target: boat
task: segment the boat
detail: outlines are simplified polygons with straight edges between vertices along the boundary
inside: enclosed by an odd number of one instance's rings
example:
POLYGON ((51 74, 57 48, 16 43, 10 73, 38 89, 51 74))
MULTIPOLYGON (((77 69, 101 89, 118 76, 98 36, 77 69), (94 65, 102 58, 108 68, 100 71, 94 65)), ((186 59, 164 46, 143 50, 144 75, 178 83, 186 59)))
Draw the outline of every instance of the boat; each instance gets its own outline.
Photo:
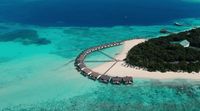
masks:
POLYGON ((176 22, 173 24, 176 26, 183 26, 183 24, 176 22))

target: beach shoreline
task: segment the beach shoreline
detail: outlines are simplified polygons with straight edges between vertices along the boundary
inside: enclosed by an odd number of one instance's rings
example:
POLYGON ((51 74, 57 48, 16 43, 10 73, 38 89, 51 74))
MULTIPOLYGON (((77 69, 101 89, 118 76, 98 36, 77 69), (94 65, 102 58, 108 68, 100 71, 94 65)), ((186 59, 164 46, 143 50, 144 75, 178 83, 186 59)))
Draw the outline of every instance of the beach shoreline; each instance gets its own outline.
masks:
MULTIPOLYGON (((115 59, 119 61, 120 62, 115 63, 116 64, 104 75, 106 75, 114 77, 116 76, 121 77, 130 76, 134 78, 132 79, 152 79, 165 80, 182 79, 186 79, 200 81, 200 73, 194 73, 196 72, 191 73, 183 72, 164 72, 166 73, 158 72, 150 72, 142 69, 138 69, 129 67, 126 67, 121 64, 125 63, 122 61, 125 59, 128 52, 131 48, 141 43, 146 41, 148 39, 131 39, 133 40, 128 40, 123 42, 123 48, 121 52, 114 57, 115 59)), ((108 62, 110 63, 105 63, 98 66, 92 69, 92 70, 100 73, 104 73, 105 69, 107 69, 114 64, 114 62, 108 62)))

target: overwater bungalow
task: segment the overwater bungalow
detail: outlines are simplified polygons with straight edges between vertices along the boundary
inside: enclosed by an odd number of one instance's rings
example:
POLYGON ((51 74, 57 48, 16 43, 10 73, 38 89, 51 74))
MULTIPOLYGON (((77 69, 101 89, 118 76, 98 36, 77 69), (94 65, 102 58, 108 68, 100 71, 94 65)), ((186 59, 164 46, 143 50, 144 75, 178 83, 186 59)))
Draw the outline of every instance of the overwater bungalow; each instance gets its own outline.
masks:
POLYGON ((78 66, 82 64, 84 64, 83 61, 85 59, 80 59, 76 60, 75 64, 76 62, 76 66, 78 66))
POLYGON ((132 77, 125 76, 127 77, 123 77, 122 80, 125 85, 132 84, 133 82, 133 81, 132 77))
MULTIPOLYGON (((76 59, 74 64, 75 64, 77 70, 81 72, 81 74, 85 75, 83 76, 89 76, 87 77, 93 80, 97 80, 97 79, 101 82, 105 83, 109 83, 111 78, 110 76, 106 75, 102 75, 96 72, 95 72, 88 68, 86 66, 84 63, 84 59, 85 59, 87 55, 95 51, 110 47, 119 45, 122 43, 120 42, 112 42, 114 43, 105 44, 103 45, 90 48, 89 48, 81 53, 76 59)), ((116 84, 120 84, 122 82, 122 78, 116 77, 114 78, 113 79, 113 83, 116 84)), ((131 80, 126 79, 126 82, 127 84, 130 83, 131 80)))
POLYGON ((101 75, 99 73, 91 71, 93 72, 89 73, 89 76, 88 77, 93 80, 99 79, 97 78, 101 75))
POLYGON ((83 61, 79 59, 76 59, 75 62, 75 64, 81 63, 83 61))
POLYGON ((110 77, 106 75, 102 75, 99 77, 99 81, 105 83, 109 83, 110 79, 110 77))
POLYGON ((112 45, 108 44, 107 47, 110 47, 112 45))
POLYGON ((99 46, 98 45, 97 50, 100 50, 102 48, 99 46))
POLYGON ((93 48, 89 49, 93 52, 97 50, 97 48, 95 47, 93 48))
POLYGON ((111 79, 111 83, 114 84, 121 84, 122 80, 122 78, 120 77, 112 77, 111 79))
POLYGON ((85 76, 89 75, 92 71, 90 69, 86 68, 85 68, 82 70, 82 74, 85 76))
POLYGON ((110 46, 107 44, 104 45, 105 49, 106 48, 110 46))
POLYGON ((78 60, 82 60, 85 59, 85 55, 83 54, 81 54, 78 58, 78 60))
POLYGON ((83 53, 86 53, 86 55, 92 52, 91 50, 87 50, 83 53))
POLYGON ((100 49, 99 47, 95 47, 95 50, 93 51, 96 51, 100 49))
POLYGON ((77 67, 81 70, 82 70, 86 67, 85 64, 79 64, 77 67))

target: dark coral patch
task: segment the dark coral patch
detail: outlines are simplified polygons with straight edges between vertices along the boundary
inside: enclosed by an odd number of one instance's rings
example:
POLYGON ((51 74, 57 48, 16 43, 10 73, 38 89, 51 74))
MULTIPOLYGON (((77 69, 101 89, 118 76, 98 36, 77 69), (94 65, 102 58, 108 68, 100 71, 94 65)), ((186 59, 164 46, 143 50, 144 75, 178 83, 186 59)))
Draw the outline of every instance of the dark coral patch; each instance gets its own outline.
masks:
POLYGON ((45 45, 51 43, 51 41, 44 38, 39 38, 38 33, 37 35, 37 31, 33 30, 25 29, 27 30, 18 30, 10 32, 0 35, 0 42, 16 41, 19 42, 23 43, 25 45, 34 44, 41 45, 45 45))
POLYGON ((0 25, 0 30, 10 29, 8 28, 10 27, 2 26, 0 25))

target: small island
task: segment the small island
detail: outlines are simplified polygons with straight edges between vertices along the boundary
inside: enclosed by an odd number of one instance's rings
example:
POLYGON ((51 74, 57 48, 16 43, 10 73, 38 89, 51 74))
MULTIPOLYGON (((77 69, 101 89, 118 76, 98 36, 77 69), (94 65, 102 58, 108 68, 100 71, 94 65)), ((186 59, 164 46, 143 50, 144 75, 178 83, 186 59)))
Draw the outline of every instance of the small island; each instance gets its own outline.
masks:
POLYGON ((126 76, 131 77, 134 79, 139 78, 144 79, 142 78, 155 79, 163 80, 174 79, 184 79, 195 80, 199 81, 200 79, 200 28, 196 28, 182 32, 176 33, 172 33, 169 35, 151 39, 135 39, 122 41, 123 48, 114 58, 118 62, 108 62, 98 66, 92 69, 94 71, 100 73, 104 73, 104 70, 112 66, 106 73, 106 75, 111 76, 123 77, 126 76))
POLYGON ((151 39, 135 39, 116 42, 105 44, 87 49, 80 54, 75 61, 75 65, 77 70, 81 72, 83 75, 88 77, 93 80, 98 80, 104 83, 121 84, 121 83, 126 84, 133 84, 132 78, 138 78, 161 79, 185 79, 200 80, 200 28, 197 28, 186 31, 178 33, 172 33, 169 35, 151 39), (107 61, 101 61, 104 63, 93 68, 87 67, 87 62, 92 62, 83 60, 90 54, 97 51, 101 52, 105 56, 109 57, 113 60, 107 61), (114 47, 119 45, 123 45, 123 49, 113 57, 108 53, 105 53, 102 49, 114 47))
POLYGON ((172 34, 170 35, 152 39, 149 40, 141 43, 135 46, 130 50, 128 52, 126 59, 125 58, 126 63, 127 63, 133 66, 145 69, 151 72, 159 71, 162 72, 172 71, 173 72, 186 72, 190 73, 193 72, 197 72, 197 74, 200 70, 200 28, 196 28, 188 31, 182 32, 176 34, 172 34))

